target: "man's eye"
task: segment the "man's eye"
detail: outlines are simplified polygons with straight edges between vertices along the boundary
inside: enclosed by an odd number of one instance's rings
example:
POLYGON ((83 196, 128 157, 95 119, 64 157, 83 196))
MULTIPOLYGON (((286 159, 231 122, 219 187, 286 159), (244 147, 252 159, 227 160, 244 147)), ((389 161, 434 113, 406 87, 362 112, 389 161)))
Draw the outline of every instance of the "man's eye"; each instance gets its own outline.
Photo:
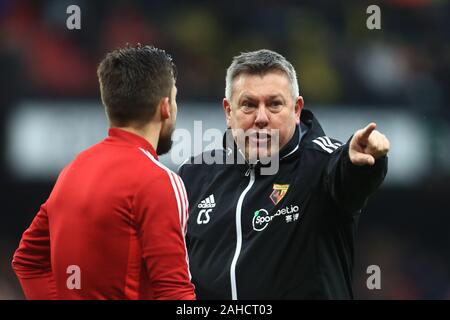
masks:
POLYGON ((257 106, 253 103, 249 102, 243 102, 242 104, 242 108, 245 110, 251 110, 255 108, 257 106))
POLYGON ((282 106, 282 102, 280 101, 273 101, 269 103, 269 108, 273 110, 277 110, 281 108, 282 106))

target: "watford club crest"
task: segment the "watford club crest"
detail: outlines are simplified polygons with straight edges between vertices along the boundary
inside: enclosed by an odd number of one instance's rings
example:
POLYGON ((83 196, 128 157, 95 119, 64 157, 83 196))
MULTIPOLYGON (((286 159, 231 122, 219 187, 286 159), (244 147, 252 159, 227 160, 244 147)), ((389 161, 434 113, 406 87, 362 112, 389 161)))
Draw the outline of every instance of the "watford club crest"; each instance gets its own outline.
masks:
POLYGON ((270 196, 270 198, 275 205, 277 205, 283 198, 287 192, 289 185, 274 184, 273 187, 273 191, 270 196))

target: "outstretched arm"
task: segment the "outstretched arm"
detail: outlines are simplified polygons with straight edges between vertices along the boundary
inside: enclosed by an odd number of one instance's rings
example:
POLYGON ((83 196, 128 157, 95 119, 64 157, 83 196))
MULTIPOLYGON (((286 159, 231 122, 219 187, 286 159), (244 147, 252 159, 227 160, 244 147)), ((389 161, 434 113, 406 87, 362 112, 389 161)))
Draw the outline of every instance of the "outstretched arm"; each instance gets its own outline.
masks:
POLYGON ((387 156, 390 146, 389 140, 385 136, 375 129, 377 124, 371 123, 364 128, 356 131, 349 142, 332 154, 328 164, 325 176, 325 183, 327 189, 335 203, 344 211, 348 213, 353 214, 357 212, 363 208, 369 196, 380 186, 384 179, 387 172, 387 156))

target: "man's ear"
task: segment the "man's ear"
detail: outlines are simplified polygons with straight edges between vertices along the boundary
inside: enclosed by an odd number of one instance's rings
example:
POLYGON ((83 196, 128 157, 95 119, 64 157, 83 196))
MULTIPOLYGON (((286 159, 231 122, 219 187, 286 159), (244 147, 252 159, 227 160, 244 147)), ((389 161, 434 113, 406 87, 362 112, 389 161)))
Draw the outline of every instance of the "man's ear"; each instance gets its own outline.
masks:
POLYGON ((170 118, 171 114, 169 99, 169 97, 164 97, 160 100, 159 107, 161 117, 161 121, 163 121, 169 118, 170 118))
POLYGON ((227 99, 225 97, 223 100, 223 106, 226 117, 226 120, 227 128, 231 128, 231 105, 227 99))
POLYGON ((304 106, 304 101, 302 96, 298 96, 296 100, 295 108, 294 112, 295 111, 296 124, 299 124, 300 122, 300 120, 301 112, 304 106))

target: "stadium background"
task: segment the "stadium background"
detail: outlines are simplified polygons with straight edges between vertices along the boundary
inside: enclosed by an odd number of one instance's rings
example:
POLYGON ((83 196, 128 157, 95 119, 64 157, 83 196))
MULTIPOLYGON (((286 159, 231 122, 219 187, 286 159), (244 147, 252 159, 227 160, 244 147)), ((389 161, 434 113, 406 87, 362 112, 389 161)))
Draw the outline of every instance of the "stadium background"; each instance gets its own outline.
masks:
MULTIPOLYGON (((173 55, 179 70, 178 84, 179 127, 192 130, 193 121, 203 120, 203 128, 225 129, 221 101, 224 94, 225 71, 233 56, 240 52, 262 48, 272 49, 285 55, 297 69, 301 92, 308 108, 317 113, 328 135, 346 140, 353 131, 374 119, 391 140, 390 171, 386 183, 372 198, 360 223, 354 274, 355 296, 359 299, 450 299, 450 207, 449 203, 450 171, 450 36, 449 2, 436 0, 335 1, 315 0, 296 2, 279 1, 183 1, 179 0, 133 1, 82 1, 50 0, 42 1, 0 0, 0 131, 1 149, 0 299, 20 299, 24 297, 9 264, 20 237, 49 193, 59 169, 79 151, 101 139, 106 133, 106 122, 100 102, 95 68, 105 52, 128 43, 152 44, 164 48, 173 55), (381 7, 382 30, 366 29, 366 7, 376 3, 381 7), (81 8, 81 30, 68 30, 66 8, 75 3, 81 8), (381 267, 381 290, 368 290, 366 268, 374 264, 381 267)), ((165 156, 162 161, 174 168, 170 158, 165 156)))

